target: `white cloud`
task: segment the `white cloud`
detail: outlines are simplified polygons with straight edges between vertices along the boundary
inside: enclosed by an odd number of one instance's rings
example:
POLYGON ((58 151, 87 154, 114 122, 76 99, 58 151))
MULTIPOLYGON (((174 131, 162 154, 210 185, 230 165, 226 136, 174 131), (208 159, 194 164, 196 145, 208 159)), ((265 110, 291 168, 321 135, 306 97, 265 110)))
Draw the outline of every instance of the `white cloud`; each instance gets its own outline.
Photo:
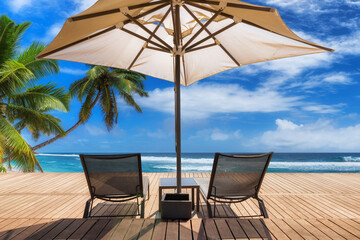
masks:
POLYGON ((348 5, 360 7, 360 1, 358 0, 347 0, 345 1, 348 5))
POLYGON ((76 5, 76 9, 73 13, 73 14, 77 14, 85 10, 94 4, 97 0, 73 0, 74 4, 76 5))
POLYGON ((17 13, 21 10, 29 6, 31 6, 31 5, 33 1, 34 0, 10 0, 12 1, 8 1, 8 4, 10 8, 12 11, 17 13))
POLYGON ((202 139, 216 141, 224 141, 232 139, 239 139, 242 137, 241 132, 240 130, 232 131, 225 131, 218 128, 213 128, 215 129, 204 129, 197 131, 195 135, 189 137, 190 141, 192 139, 202 139))
POLYGON ((75 69, 63 67, 61 67, 60 70, 61 73, 64 73, 72 75, 85 75, 87 71, 85 70, 79 69, 75 69))
POLYGON ((272 131, 268 131, 263 134, 260 139, 260 142, 269 148, 279 151, 307 151, 305 152, 318 151, 330 152, 339 151, 358 151, 360 143, 360 124, 346 127, 336 127, 334 123, 328 120, 318 120, 317 122, 308 124, 297 124, 288 120, 278 119, 276 121, 277 129, 272 131))
MULTIPOLYGON (((186 88, 182 88, 181 95, 182 118, 187 119, 203 119, 218 113, 223 114, 229 113, 252 112, 264 112, 262 113, 288 111, 300 105, 302 97, 287 97, 275 91, 258 89, 254 91, 248 91, 236 84, 195 84, 186 88)), ((137 98, 136 100, 140 106, 162 112, 172 114, 174 114, 174 93, 173 88, 166 88, 164 89, 156 89, 150 92, 149 93, 149 98, 137 98)))
POLYGON ((331 105, 333 106, 318 104, 316 104, 304 106, 303 105, 302 110, 316 113, 325 114, 332 114, 336 113, 340 111, 339 108, 344 106, 344 104, 340 103, 341 104, 331 105))
POLYGON ((228 136, 230 135, 222 132, 218 129, 214 129, 211 135, 211 139, 215 141, 223 141, 228 140, 230 136, 228 136))
POLYGON ((291 87, 299 86, 304 89, 312 89, 318 87, 323 87, 321 88, 327 87, 331 87, 335 85, 348 85, 353 84, 353 82, 348 73, 342 72, 331 72, 333 73, 329 73, 320 75, 311 76, 304 79, 308 79, 303 82, 299 83, 294 83, 291 87))
POLYGON ((86 123, 85 128, 88 132, 90 135, 95 136, 105 135, 107 132, 103 126, 103 128, 88 124, 87 125, 86 123))
POLYGON ((54 38, 60 31, 62 27, 63 24, 61 23, 56 23, 52 25, 51 25, 45 34, 45 36, 40 40, 45 42, 47 43, 51 42, 54 38))
POLYGON ((289 9, 297 13, 307 14, 319 12, 319 13, 326 12, 334 11, 335 10, 331 8, 327 8, 328 3, 332 2, 328 0, 319 1, 315 0, 304 0, 300 1, 296 0, 285 0, 287 1, 281 0, 264 0, 265 3, 270 6, 274 6, 289 9))

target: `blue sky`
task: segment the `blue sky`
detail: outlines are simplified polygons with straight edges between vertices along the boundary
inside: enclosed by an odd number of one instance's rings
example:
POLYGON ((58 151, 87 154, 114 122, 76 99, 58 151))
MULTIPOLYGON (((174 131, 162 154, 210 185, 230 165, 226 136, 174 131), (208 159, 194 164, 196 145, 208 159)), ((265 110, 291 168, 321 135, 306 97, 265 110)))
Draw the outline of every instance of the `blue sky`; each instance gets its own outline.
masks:
MULTIPOLYGON (((360 93, 358 92, 360 76, 360 0, 287 0, 249 1, 254 4, 276 7, 287 25, 301 37, 334 49, 335 53, 326 53, 280 60, 250 65, 228 71, 203 80, 186 88, 182 87, 182 152, 261 152, 265 151, 286 152, 360 152, 360 93)), ((102 121, 100 112, 97 108, 88 122, 63 139, 44 148, 39 152, 174 152, 174 110, 173 83, 148 77, 145 86, 150 94, 149 98, 136 99, 143 109, 143 114, 137 113, 119 101, 120 108, 118 125, 109 133, 102 121)), ((24 37, 23 44, 25 46, 36 40, 48 43, 56 36, 66 18, 85 9, 95 2, 94 0, 2 0, 0 4, 0 14, 6 14, 16 22, 31 21, 33 24, 24 37)), ((73 81, 83 77, 87 68, 82 64, 60 61, 61 73, 40 81, 45 82, 53 81, 67 88, 73 81)), ((65 129, 76 123, 80 104, 77 100, 73 100, 70 113, 54 113, 57 117, 61 118, 65 129)), ((25 131, 24 136, 31 145, 36 144, 25 131)), ((38 143, 48 138, 43 136, 38 143)))

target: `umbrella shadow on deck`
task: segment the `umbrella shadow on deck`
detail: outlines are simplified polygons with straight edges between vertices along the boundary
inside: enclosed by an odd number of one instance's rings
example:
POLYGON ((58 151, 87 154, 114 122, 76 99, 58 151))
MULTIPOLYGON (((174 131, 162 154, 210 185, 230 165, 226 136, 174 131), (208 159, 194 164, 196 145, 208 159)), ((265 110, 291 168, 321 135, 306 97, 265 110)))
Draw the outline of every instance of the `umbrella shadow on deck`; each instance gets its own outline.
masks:
POLYGON ((226 219, 194 219, 183 221, 177 220, 171 221, 156 219, 108 218, 93 218, 89 219, 61 219, 57 220, 47 219, 17 219, 16 221, 21 222, 17 227, 11 228, 14 224, 8 226, 6 230, 0 230, 0 238, 3 239, 127 239, 131 240, 140 239, 181 239, 211 239, 271 239, 271 235, 262 219, 238 219, 234 218, 226 219))

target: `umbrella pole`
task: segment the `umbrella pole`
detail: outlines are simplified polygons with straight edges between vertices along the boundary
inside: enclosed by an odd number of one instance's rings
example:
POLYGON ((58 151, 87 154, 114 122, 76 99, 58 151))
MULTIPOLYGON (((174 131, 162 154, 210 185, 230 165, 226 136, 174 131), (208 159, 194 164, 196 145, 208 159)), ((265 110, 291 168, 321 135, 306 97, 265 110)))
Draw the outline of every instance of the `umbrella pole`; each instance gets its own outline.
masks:
MULTIPOLYGON (((175 89, 174 87, 175 93, 175 138, 176 146, 177 166, 177 193, 181 193, 181 117, 180 94, 180 65, 181 57, 179 51, 176 51, 175 60, 175 89)), ((181 29, 180 28, 180 11, 179 6, 177 3, 175 6, 175 17, 174 22, 175 27, 174 31, 175 35, 174 40, 177 50, 179 50, 181 29)))

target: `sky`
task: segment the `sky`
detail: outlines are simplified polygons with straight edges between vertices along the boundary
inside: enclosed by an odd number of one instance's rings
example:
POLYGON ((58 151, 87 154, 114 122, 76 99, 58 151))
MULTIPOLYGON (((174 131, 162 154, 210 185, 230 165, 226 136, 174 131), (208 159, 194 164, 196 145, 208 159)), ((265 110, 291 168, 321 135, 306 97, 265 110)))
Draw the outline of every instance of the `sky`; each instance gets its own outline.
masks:
MULTIPOLYGON (((359 91, 360 73, 360 0, 354 0, 258 0, 247 2, 277 8, 285 23, 300 37, 336 50, 334 53, 326 53, 278 60, 244 66, 202 80, 188 87, 182 87, 182 152, 263 152, 267 151, 282 152, 360 152, 360 95, 359 91)), ((89 121, 64 138, 39 150, 39 152, 65 153, 110 152, 175 152, 173 83, 153 78, 147 77, 144 88, 149 92, 149 98, 135 98, 144 111, 139 114, 119 100, 119 122, 109 133, 104 125, 100 110, 96 107, 89 121)), ((50 42, 60 30, 62 25, 67 18, 86 9, 93 4, 96 0, 0 0, 0 14, 6 14, 16 22, 31 21, 32 25, 24 36, 21 46, 26 47, 33 41, 50 42)), ((55 82, 60 86, 68 87, 74 81, 83 77, 88 69, 83 64, 60 61, 61 70, 59 74, 40 80, 39 83, 55 82)), ((53 112, 61 121, 66 130, 77 122, 81 103, 75 99, 71 102, 71 111, 66 113, 53 112)), ((23 136, 31 146, 50 138, 44 135, 36 142, 32 139, 29 133, 24 131, 23 136)))

